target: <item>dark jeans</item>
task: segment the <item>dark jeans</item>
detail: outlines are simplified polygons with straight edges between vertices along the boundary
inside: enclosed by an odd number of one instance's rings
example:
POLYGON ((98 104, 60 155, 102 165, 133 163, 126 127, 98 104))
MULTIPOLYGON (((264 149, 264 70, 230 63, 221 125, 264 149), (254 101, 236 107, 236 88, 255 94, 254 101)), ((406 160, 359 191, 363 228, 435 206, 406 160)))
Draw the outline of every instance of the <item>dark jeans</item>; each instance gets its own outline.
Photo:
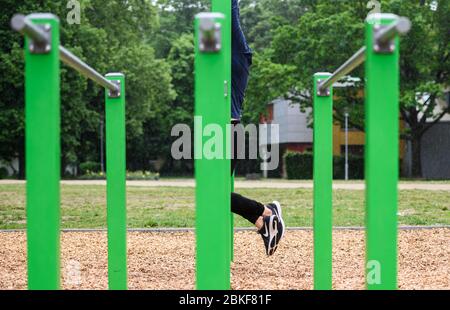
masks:
POLYGON ((241 119, 243 104, 249 76, 250 68, 252 64, 252 51, 248 45, 240 23, 240 18, 239 5, 237 0, 233 0, 232 3, 232 94, 232 101, 231 110, 232 118, 237 120, 241 119))
MULTIPOLYGON (((231 210, 232 212, 241 216, 253 224, 255 224, 259 217, 264 213, 265 207, 264 205, 256 201, 247 198, 240 195, 236 193, 231 193, 231 210)), ((237 156, 237 139, 233 136, 233 156, 231 168, 231 174, 233 175, 235 171, 236 167, 238 163, 237 156)), ((235 121, 237 122, 233 122, 233 126, 240 122, 235 121)))
MULTIPOLYGON (((243 103, 248 82, 250 67, 252 64, 252 52, 248 45, 240 24, 240 16, 238 0, 232 0, 232 97, 231 114, 234 125, 238 124, 241 117, 243 103)), ((253 224, 262 216, 265 208, 261 203, 247 198, 235 193, 231 193, 231 211, 243 217, 253 224)), ((237 158, 237 150, 236 141, 238 140, 233 137, 233 156, 231 174, 233 174, 238 163, 237 158)))

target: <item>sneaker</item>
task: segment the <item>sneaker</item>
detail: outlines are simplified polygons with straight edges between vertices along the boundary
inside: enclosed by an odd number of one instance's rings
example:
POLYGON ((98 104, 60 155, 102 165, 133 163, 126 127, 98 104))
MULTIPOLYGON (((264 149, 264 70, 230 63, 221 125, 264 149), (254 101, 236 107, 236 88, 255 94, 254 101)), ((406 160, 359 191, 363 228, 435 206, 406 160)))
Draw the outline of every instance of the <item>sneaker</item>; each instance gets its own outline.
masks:
POLYGON ((280 221, 281 227, 277 228, 282 231, 280 240, 282 239, 286 230, 286 226, 284 225, 283 214, 282 210, 281 209, 281 205, 278 201, 274 201, 274 202, 267 205, 267 207, 272 213, 276 215, 280 221))
POLYGON ((275 214, 271 216, 267 217, 264 218, 264 225, 260 231, 259 232, 263 239, 266 250, 266 254, 271 257, 275 252, 278 245, 279 231, 278 232, 279 222, 278 218, 275 214))
POLYGON ((281 236, 279 239, 278 243, 284 237, 285 231, 285 224, 282 215, 282 210, 281 205, 278 201, 274 201, 274 202, 268 205, 267 204, 267 208, 271 210, 273 214, 277 216, 279 220, 279 225, 278 230, 281 231, 281 236))

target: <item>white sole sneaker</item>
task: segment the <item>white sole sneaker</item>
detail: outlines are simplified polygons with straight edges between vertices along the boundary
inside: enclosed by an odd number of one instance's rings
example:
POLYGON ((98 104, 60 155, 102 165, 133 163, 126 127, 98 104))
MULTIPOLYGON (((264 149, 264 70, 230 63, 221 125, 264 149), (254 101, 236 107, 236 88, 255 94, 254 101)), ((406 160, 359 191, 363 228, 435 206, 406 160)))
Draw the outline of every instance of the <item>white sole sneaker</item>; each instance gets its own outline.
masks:
POLYGON ((282 239, 284 237, 286 229, 285 228, 285 224, 282 215, 282 211, 281 204, 277 201, 275 201, 271 204, 275 205, 277 213, 278 218, 281 223, 283 228, 283 232, 281 238, 279 239, 282 239))

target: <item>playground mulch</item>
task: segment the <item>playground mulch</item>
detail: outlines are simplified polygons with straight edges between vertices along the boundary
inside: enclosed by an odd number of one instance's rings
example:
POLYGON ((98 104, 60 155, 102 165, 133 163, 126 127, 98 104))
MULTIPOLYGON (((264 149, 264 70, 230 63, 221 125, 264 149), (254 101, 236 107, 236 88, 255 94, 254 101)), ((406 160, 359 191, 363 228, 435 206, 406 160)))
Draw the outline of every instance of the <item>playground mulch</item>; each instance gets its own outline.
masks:
MULTIPOLYGON (((285 240, 274 257, 265 258, 260 238, 255 232, 236 232, 235 261, 232 265, 232 288, 237 290, 244 289, 312 289, 313 278, 312 269, 312 231, 288 231, 285 240)), ((134 232, 128 234, 129 289, 195 289, 195 264, 194 255, 195 238, 194 233, 142 233, 134 232)), ((399 289, 450 289, 450 229, 440 229, 399 231, 399 289)), ((62 234, 62 260, 61 271, 63 289, 107 289, 107 255, 106 232, 68 232, 62 234)), ((364 289, 364 231, 343 230, 334 232, 334 279, 333 284, 335 289, 364 289)), ((22 232, 0 233, 0 289, 26 289, 26 235, 22 232)))

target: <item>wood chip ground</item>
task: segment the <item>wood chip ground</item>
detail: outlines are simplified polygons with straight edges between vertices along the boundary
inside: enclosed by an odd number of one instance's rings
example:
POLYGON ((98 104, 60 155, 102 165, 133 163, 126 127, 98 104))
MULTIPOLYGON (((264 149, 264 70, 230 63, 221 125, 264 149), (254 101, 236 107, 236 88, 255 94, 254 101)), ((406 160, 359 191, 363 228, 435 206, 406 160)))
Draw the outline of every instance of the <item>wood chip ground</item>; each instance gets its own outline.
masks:
MULTIPOLYGON (((237 290, 246 289, 266 289, 271 290, 284 289, 307 290, 312 289, 313 278, 312 269, 312 231, 288 231, 274 258, 268 258, 264 255, 261 238, 255 232, 238 232, 235 237, 235 261, 232 265, 232 288, 237 290)), ((195 233, 128 233, 128 273, 130 289, 195 289, 195 233)), ((443 229, 399 231, 399 289, 450 289, 450 229, 443 229)), ((68 232, 61 235, 62 262, 61 267, 62 285, 64 289, 107 289, 107 254, 106 233, 100 232, 68 232)), ((364 231, 334 231, 334 260, 333 285, 335 289, 364 289, 364 231)), ((0 233, 0 289, 26 289, 26 234, 21 232, 0 233)))

